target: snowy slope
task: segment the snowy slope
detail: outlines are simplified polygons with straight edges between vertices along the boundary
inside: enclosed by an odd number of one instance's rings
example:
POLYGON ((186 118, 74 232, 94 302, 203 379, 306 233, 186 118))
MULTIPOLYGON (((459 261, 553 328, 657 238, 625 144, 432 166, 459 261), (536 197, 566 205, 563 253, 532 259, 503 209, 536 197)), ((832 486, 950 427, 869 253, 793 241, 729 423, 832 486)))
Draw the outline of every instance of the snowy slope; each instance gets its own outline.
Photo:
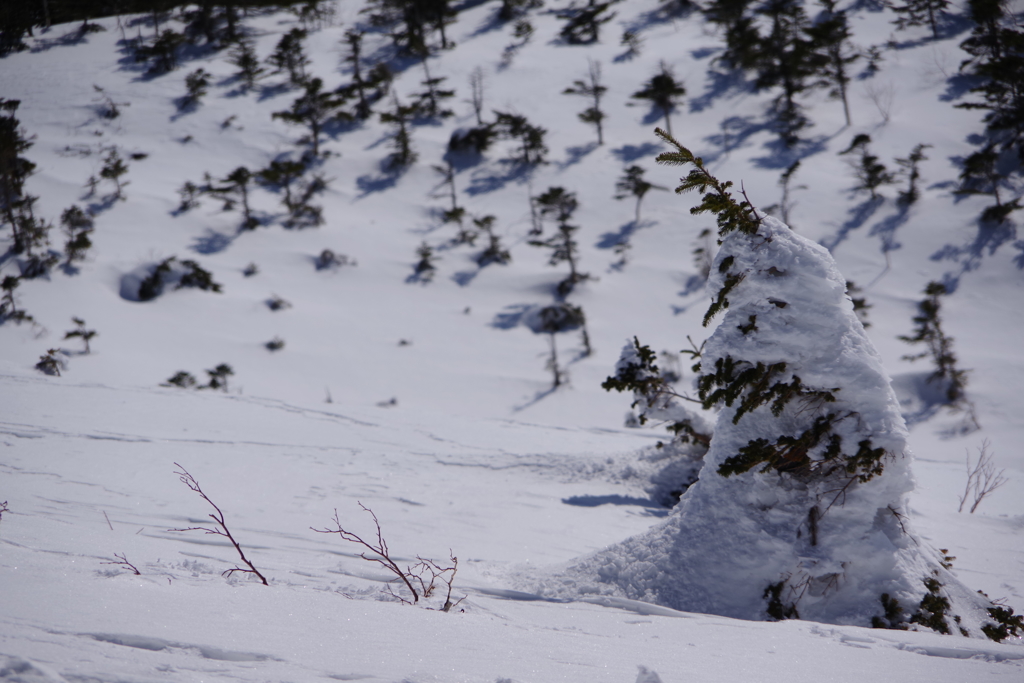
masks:
MULTIPOLYGON (((628 337, 674 352, 710 334, 699 323, 708 304, 689 253, 709 219, 689 216, 690 198, 652 190, 634 231, 632 203, 611 198, 624 166, 638 162, 655 184, 674 186, 678 173, 655 167, 657 114, 629 99, 664 59, 685 82, 690 96, 673 118, 675 135, 763 206, 779 202, 777 138, 762 126, 769 95, 707 75, 722 41, 697 18, 650 21, 655 2, 630 0, 594 47, 563 46, 553 13, 533 14, 536 35, 504 68, 500 63, 512 29, 493 22, 496 3, 468 4, 449 33, 458 46, 431 59, 431 70, 458 91, 455 118, 412 130, 420 161, 389 186, 381 177, 391 129, 374 120, 327 138, 325 226, 300 231, 281 228, 279 197, 257 189, 252 204, 271 224, 249 233, 213 198, 178 216, 178 187, 296 152, 300 131, 270 117, 298 96, 275 75, 253 93, 240 93, 225 55, 195 50, 175 72, 153 78, 118 52, 116 20, 77 45, 59 41, 75 27, 57 26, 36 38, 33 51, 0 59, 0 94, 23 101, 17 114, 36 144, 25 154, 39 166, 27 186, 50 221, 73 202, 97 210, 94 246, 79 273, 23 282, 16 295, 40 326, 0 325, 0 499, 11 507, 1 520, 0 676, 16 680, 288 679, 373 677, 388 680, 576 680, 631 680, 641 664, 672 680, 809 679, 828 667, 840 681, 879 676, 951 681, 986 675, 1020 678, 1021 647, 808 623, 754 624, 639 605, 535 602, 502 591, 535 568, 559 565, 646 530, 666 513, 644 491, 660 467, 650 448, 665 432, 623 428, 627 399, 599 389, 628 337), (485 70, 486 109, 515 110, 547 129, 550 162, 529 180, 503 161, 508 142, 456 176, 461 202, 473 215, 493 214, 513 263, 477 268, 474 248, 448 246, 455 228, 440 225, 437 173, 451 130, 474 123, 467 77, 478 64, 485 70), (528 242, 530 186, 534 194, 556 185, 577 193, 581 268, 600 279, 580 285, 570 300, 584 307, 595 354, 582 359, 572 332, 557 340, 571 382, 551 392, 547 340, 520 323, 525 307, 547 304, 564 273, 528 242), (342 520, 370 532, 356 500, 374 509, 393 548, 405 558, 458 556, 464 614, 442 614, 377 600, 381 574, 337 538, 315 535, 337 508, 342 520), (185 466, 223 508, 272 587, 218 576, 234 562, 229 547, 166 529, 198 523, 209 510, 173 475, 175 461, 185 466), (122 296, 123 282, 171 255, 198 260, 223 286, 223 294, 180 289, 143 303, 122 296), (587 71, 587 59, 600 60, 608 90, 605 146, 575 117, 584 100, 559 93, 587 71), (82 197, 108 145, 149 156, 129 162, 125 202, 82 197), (224 361, 234 367, 230 394, 158 387, 178 369, 198 375, 224 361), (187 73, 201 66, 215 76, 209 94, 193 112, 176 111, 187 73), (429 285, 406 283, 423 240, 438 249, 438 273, 429 285), (88 356, 63 337, 74 315, 99 332, 88 356), (63 377, 44 377, 32 365, 53 346, 69 350, 63 377), (642 27, 643 53, 625 60, 617 39, 623 27, 642 27), (112 122, 99 117, 94 83, 126 105, 112 122), (359 263, 318 272, 313 260, 326 247, 359 263), (632 232, 628 264, 616 269, 615 237, 632 232), (114 553, 125 553, 143 572, 139 578, 108 565, 114 553), (293 305, 275 313, 264 302, 276 294, 293 305), (276 336, 287 344, 273 354, 263 345, 276 336)), ((959 63, 961 32, 928 42, 925 31, 899 33, 877 76, 853 84, 852 129, 843 128, 842 107, 819 91, 805 98, 815 125, 795 184, 792 227, 830 249, 844 276, 863 287, 871 308, 869 334, 906 408, 918 488, 910 499, 917 529, 932 546, 948 548, 961 581, 1024 612, 1024 422, 1021 398, 1021 246, 1011 231, 980 233, 975 221, 984 199, 955 200, 950 191, 981 116, 952 106, 945 94, 959 63), (979 432, 956 433, 960 418, 923 403, 918 389, 929 368, 902 361, 916 301, 931 279, 955 285, 943 312, 982 424, 979 432), (840 151, 861 131, 890 168, 918 142, 930 143, 921 200, 904 216, 891 198, 878 206, 849 191, 855 179, 840 151), (1010 479, 971 515, 956 513, 965 455, 986 440, 1010 479), (887 122, 874 101, 892 96, 887 122)), ((332 88, 347 82, 340 40, 362 3, 342 2, 335 24, 309 36, 310 71, 332 88)), ((280 12, 246 19, 264 58, 295 19, 280 12)), ((855 41, 864 47, 889 40, 889 12, 854 12, 855 41)), ((419 90, 423 69, 407 62, 394 85, 403 98, 419 90)), ((370 35, 367 55, 387 55, 387 38, 370 35)), ((9 258, 0 275, 18 272, 9 258)))

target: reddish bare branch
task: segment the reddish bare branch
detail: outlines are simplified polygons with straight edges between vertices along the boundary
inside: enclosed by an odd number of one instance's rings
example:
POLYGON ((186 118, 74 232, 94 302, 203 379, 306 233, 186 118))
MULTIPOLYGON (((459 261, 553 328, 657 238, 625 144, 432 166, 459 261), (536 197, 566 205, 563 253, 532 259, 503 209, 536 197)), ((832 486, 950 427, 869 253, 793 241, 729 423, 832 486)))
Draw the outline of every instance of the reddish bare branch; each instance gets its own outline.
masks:
POLYGON ((264 585, 269 585, 267 580, 246 557, 241 547, 235 539, 226 525, 223 512, 201 489, 197 480, 179 463, 175 462, 180 471, 175 471, 179 478, 188 488, 196 493, 213 507, 215 512, 208 515, 216 523, 217 527, 192 527, 173 529, 169 531, 202 531, 207 534, 218 535, 227 538, 236 550, 241 560, 248 569, 236 566, 223 572, 222 576, 228 577, 237 572, 256 575, 264 585))
POLYGON ((102 562, 101 564, 116 565, 120 566, 126 569, 130 569, 135 575, 141 575, 141 572, 131 563, 127 560, 125 554, 120 554, 114 553, 115 561, 102 562))
POLYGON ((0 520, 2 520, 2 516, 4 512, 10 512, 10 511, 7 506, 8 505, 7 501, 3 501, 5 502, 0 503, 0 520))

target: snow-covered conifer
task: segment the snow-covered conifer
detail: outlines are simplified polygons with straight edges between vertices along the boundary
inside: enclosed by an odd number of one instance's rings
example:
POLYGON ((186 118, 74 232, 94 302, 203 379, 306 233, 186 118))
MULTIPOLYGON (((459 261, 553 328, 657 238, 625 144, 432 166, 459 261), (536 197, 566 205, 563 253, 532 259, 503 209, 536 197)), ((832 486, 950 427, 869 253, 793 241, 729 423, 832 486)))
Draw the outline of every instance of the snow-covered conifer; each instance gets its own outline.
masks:
POLYGON ((992 603, 965 587, 942 563, 943 556, 914 533, 906 498, 913 485, 905 424, 889 379, 846 294, 846 285, 828 251, 732 195, 731 184, 712 177, 701 160, 666 133, 658 133, 675 150, 658 157, 662 163, 691 166, 676 192, 698 190, 702 201, 691 213, 716 213, 721 243, 709 283, 713 303, 707 319, 725 313, 701 354, 697 387, 704 406, 720 410, 699 480, 686 491, 669 519, 651 530, 588 557, 542 583, 546 593, 617 595, 683 609, 747 619, 799 618, 830 623, 870 625, 875 617, 891 628, 925 628, 979 637, 991 618, 992 603))

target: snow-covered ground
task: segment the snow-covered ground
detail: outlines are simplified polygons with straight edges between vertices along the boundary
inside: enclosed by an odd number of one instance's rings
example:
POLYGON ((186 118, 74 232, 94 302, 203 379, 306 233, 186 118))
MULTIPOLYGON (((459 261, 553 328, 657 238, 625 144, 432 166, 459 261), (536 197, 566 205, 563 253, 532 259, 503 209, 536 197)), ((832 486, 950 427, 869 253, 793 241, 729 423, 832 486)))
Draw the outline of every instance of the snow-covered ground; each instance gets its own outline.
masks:
MULTIPOLYGON (((512 27, 492 22, 497 3, 468 3, 448 32, 458 46, 431 59, 431 73, 457 89, 452 120, 412 128, 419 163, 391 182, 381 170, 392 129, 374 120, 326 137, 324 226, 301 231, 281 228, 279 196, 256 189, 252 204, 268 226, 239 233, 240 216, 209 196, 190 212, 177 214, 181 184, 297 153, 300 130, 270 118, 299 95, 274 75, 249 95, 240 92, 224 53, 192 52, 175 72, 152 78, 118 51, 117 20, 81 42, 60 41, 73 25, 37 34, 32 50, 0 59, 0 95, 22 101, 17 115, 36 143, 25 155, 39 166, 25 188, 40 197, 36 212, 54 222, 73 202, 97 211, 93 248, 77 273, 23 281, 15 296, 38 325, 0 325, 0 500, 9 504, 0 526, 0 681, 310 680, 315 678, 435 681, 657 680, 723 680, 1021 680, 1024 647, 930 634, 797 622, 746 622, 615 599, 555 603, 511 590, 524 580, 651 528, 670 513, 648 497, 663 429, 623 427, 628 397, 600 390, 628 337, 674 353, 710 335, 700 322, 708 303, 690 254, 711 218, 690 216, 691 197, 652 190, 634 227, 632 202, 613 200, 615 180, 634 162, 657 184, 674 188, 679 172, 655 166, 657 114, 629 99, 664 59, 685 82, 689 96, 672 118, 675 135, 762 206, 779 202, 777 137, 762 126, 770 95, 707 75, 722 42, 698 17, 642 22, 658 2, 630 0, 593 47, 567 46, 556 40, 561 21, 549 13, 534 14, 535 37, 502 66, 512 27), (437 172, 452 130, 474 124, 467 79, 476 66, 484 68, 486 110, 517 111, 548 130, 549 163, 529 177, 502 161, 511 143, 498 143, 480 164, 458 169, 459 201, 474 215, 491 214, 513 262, 478 268, 475 248, 449 245, 456 228, 440 224, 437 172), (547 253, 529 245, 529 198, 554 185, 577 193, 581 269, 594 275, 569 298, 585 311, 594 354, 582 358, 576 333, 558 335, 570 381, 552 392, 547 339, 522 324, 525 310, 548 303, 564 269, 547 266, 547 253), (345 528, 373 534, 360 502, 373 510, 396 557, 459 558, 454 614, 385 600, 383 571, 358 557, 358 547, 309 529, 330 527, 335 508, 345 528), (168 256, 197 260, 224 287, 221 294, 183 288, 143 303, 123 295, 125 285, 168 256), (209 505, 178 480, 176 462, 197 478, 269 585, 219 574, 237 561, 225 539, 169 529, 208 523, 209 505), (575 117, 584 100, 560 93, 587 72, 587 59, 600 61, 607 86, 605 146, 575 117), (111 144, 129 161, 125 202, 83 196, 111 144), (225 361, 235 369, 228 393, 158 386, 180 369, 197 375, 225 361), (214 75, 209 93, 193 112, 176 110, 186 74, 201 66, 214 75), (441 256, 432 283, 406 282, 424 240, 441 256), (74 315, 98 332, 88 356, 63 335, 74 315), (68 350, 62 377, 44 376, 32 367, 50 347, 68 350), (643 51, 627 60, 617 36, 642 25, 643 51), (359 264, 317 271, 314 260, 327 247, 359 264), (123 105, 117 119, 101 118, 94 83, 123 105), (633 245, 623 266, 612 246, 625 234, 633 245), (141 576, 110 563, 117 553, 136 565, 141 576), (293 305, 274 312, 265 303, 275 295, 293 305), (275 336, 286 342, 279 352, 264 347, 275 336)), ((1011 229, 980 233, 975 220, 986 200, 954 198, 957 165, 982 127, 979 113, 956 108, 946 96, 969 24, 938 41, 925 40, 927 29, 899 33, 877 76, 853 83, 852 128, 843 127, 842 106, 819 91, 808 96, 811 144, 794 179, 791 223, 799 233, 830 248, 844 276, 861 286, 871 307, 869 333, 903 403, 918 485, 910 500, 915 527, 928 543, 948 550, 960 581, 1024 612, 1024 405, 1017 389, 1024 382, 1021 244, 1011 229), (956 291, 943 300, 943 320, 968 379, 981 430, 958 433, 962 418, 930 404, 921 388, 928 361, 903 362, 916 304, 930 280, 946 280, 956 291), (928 143, 921 200, 902 216, 889 187, 883 204, 851 192, 854 176, 841 152, 862 131, 890 169, 919 142, 928 143), (986 442, 1009 479, 971 514, 957 512, 966 456, 986 442)), ((363 3, 345 1, 333 25, 309 35, 310 72, 331 88, 349 82, 340 41, 363 3)), ((856 43, 865 47, 889 40, 891 13, 861 10, 852 14, 856 43)), ((246 19, 262 59, 295 20, 280 12, 246 19)), ((422 66, 402 62, 395 89, 402 98, 420 89, 422 66)), ((387 39, 368 35, 366 55, 386 54, 387 39)), ((10 258, 0 264, 0 276, 19 272, 10 258)))

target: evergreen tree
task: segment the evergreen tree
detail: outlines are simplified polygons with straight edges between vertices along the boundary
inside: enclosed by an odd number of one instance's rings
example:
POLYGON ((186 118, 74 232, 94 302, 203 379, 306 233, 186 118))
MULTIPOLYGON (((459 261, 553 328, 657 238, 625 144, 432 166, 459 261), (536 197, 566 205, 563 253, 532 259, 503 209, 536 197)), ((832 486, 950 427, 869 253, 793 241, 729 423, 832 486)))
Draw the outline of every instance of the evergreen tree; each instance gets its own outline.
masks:
POLYGON ((660 62, 660 72, 654 76, 645 84, 643 89, 633 94, 631 98, 647 100, 662 111, 667 129, 671 133, 671 125, 670 114, 674 109, 677 98, 684 96, 686 92, 685 87, 680 83, 676 82, 673 74, 665 62, 660 62))
POLYGON ((880 186, 894 183, 894 177, 879 160, 877 156, 871 154, 868 149, 871 139, 868 134, 858 134, 852 140, 850 146, 838 154, 843 155, 850 154, 855 152, 859 154, 859 162, 853 165, 860 184, 856 189, 869 191, 871 199, 875 200, 879 198, 877 190, 880 186))
POLYGON ((498 136, 508 139, 518 139, 520 143, 520 155, 517 161, 526 165, 538 165, 546 163, 544 156, 548 150, 544 142, 547 131, 541 127, 530 124, 525 116, 495 111, 496 119, 494 128, 498 136))
MULTIPOLYGON (((448 195, 451 204, 451 208, 444 211, 442 215, 442 219, 444 223, 456 222, 461 226, 466 212, 465 208, 458 205, 455 181, 455 171, 450 161, 446 161, 445 165, 435 165, 431 167, 435 172, 442 176, 442 185, 448 188, 448 195)), ((456 240, 458 244, 467 241, 472 244, 469 240, 462 239, 463 234, 460 230, 460 238, 456 240)))
POLYGON ((483 267, 491 263, 496 263, 500 265, 507 265, 511 260, 510 253, 502 247, 500 237, 494 233, 493 227, 496 217, 492 215, 480 217, 474 217, 473 222, 477 229, 484 234, 487 239, 487 247, 477 256, 476 260, 479 266, 483 267))
POLYGON ((507 22, 523 17, 530 9, 538 9, 544 6, 544 0, 501 0, 502 4, 498 12, 498 18, 502 21, 507 22))
POLYGON ((252 214, 249 202, 249 188, 255 176, 244 166, 239 166, 220 181, 221 185, 217 186, 209 183, 209 192, 218 195, 224 199, 224 209, 229 210, 233 209, 237 201, 241 201, 243 214, 243 229, 251 230, 258 226, 259 222, 252 214))
POLYGON ((214 368, 206 371, 210 379, 209 383, 202 388, 221 389, 225 392, 229 391, 228 382, 228 377, 234 375, 233 369, 227 363, 221 363, 214 368))
POLYGON ((912 26, 919 26, 927 23, 930 27, 935 40, 939 39, 938 26, 938 18, 940 14, 944 13, 949 5, 948 0, 907 0, 901 5, 891 5, 891 9, 899 16, 894 23, 899 31, 912 26))
POLYGON ((0 97, 0 213, 0 218, 12 227, 14 240, 12 251, 17 254, 26 249, 25 238, 20 234, 18 218, 24 209, 26 199, 23 195, 24 182, 34 169, 36 165, 21 155, 34 144, 31 139, 26 137, 15 114, 20 104, 20 100, 7 100, 0 97))
POLYGON ((312 152, 315 157, 320 157, 319 149, 320 137, 324 126, 333 120, 350 120, 352 115, 340 110, 346 101, 345 97, 336 93, 323 91, 323 81, 318 77, 304 82, 305 92, 293 102, 290 110, 274 112, 271 117, 295 125, 305 125, 309 131, 308 140, 313 146, 312 152))
POLYGON ((918 304, 918 315, 912 319, 916 326, 912 335, 902 335, 897 338, 909 344, 924 344, 928 349, 920 354, 903 356, 904 360, 914 361, 930 356, 936 370, 929 376, 928 381, 943 385, 943 392, 949 404, 954 406, 965 404, 966 371, 957 368, 957 359, 952 349, 953 339, 947 336, 942 327, 940 297, 948 293, 944 284, 937 282, 929 282, 924 291, 926 298, 918 304))
POLYGON ((448 78, 444 77, 432 77, 429 70, 428 62, 425 58, 422 63, 427 78, 421 83, 426 89, 416 95, 416 99, 412 106, 416 108, 418 117, 433 119, 450 117, 454 115, 453 111, 442 107, 441 102, 454 97, 456 91, 443 89, 439 86, 448 78))
POLYGON ((230 54, 229 62, 237 68, 236 77, 242 81, 245 90, 250 90, 254 88, 257 81, 265 74, 265 69, 261 66, 251 40, 242 39, 237 41, 230 54))
POLYGON ((363 78, 361 59, 363 32, 350 29, 345 34, 344 39, 348 46, 348 51, 344 60, 350 64, 352 71, 352 82, 343 92, 347 95, 357 97, 355 113, 359 119, 364 120, 370 116, 371 110, 371 101, 367 93, 373 86, 363 78))
POLYGON ((908 185, 906 190, 899 193, 897 201, 904 206, 908 206, 916 202, 919 198, 920 193, 918 186, 918 182, 920 178, 920 172, 917 165, 928 158, 924 154, 924 149, 931 147, 931 145, 921 143, 915 146, 907 158, 897 158, 896 163, 902 167, 902 172, 907 179, 908 185))
POLYGON ((845 11, 836 10, 836 0, 820 0, 825 9, 817 23, 807 29, 807 34, 812 43, 820 85, 830 89, 829 95, 842 101, 847 126, 851 125, 847 91, 850 78, 846 68, 861 57, 850 45, 851 32, 845 11))
POLYGON ((421 282, 425 284, 430 282, 436 272, 436 267, 434 263, 437 259, 433 252, 433 250, 425 241, 415 250, 419 260, 414 266, 414 272, 408 281, 412 281, 421 282))
POLYGON ((640 221, 642 200, 648 191, 652 189, 666 190, 666 188, 652 184, 643 178, 645 171, 641 166, 633 165, 626 169, 623 176, 617 181, 616 186, 617 193, 614 198, 621 200, 631 196, 636 197, 634 225, 639 225, 640 221))
POLYGON ((579 257, 576 242, 572 237, 579 227, 569 222, 578 205, 575 193, 565 191, 563 187, 552 187, 536 198, 542 217, 553 217, 556 222, 556 232, 546 239, 535 239, 530 241, 529 245, 551 249, 549 265, 556 266, 563 262, 568 264, 570 270, 569 275, 556 286, 556 291, 559 297, 564 299, 572 292, 576 284, 591 279, 589 274, 579 272, 577 262, 579 257))
POLYGON ((587 0, 587 4, 583 6, 573 5, 557 13, 558 17, 567 20, 560 33, 561 37, 569 44, 592 44, 598 42, 601 26, 614 18, 616 13, 607 13, 612 4, 614 4, 619 0, 613 0, 602 2, 595 0, 587 0))
POLYGON ((585 356, 589 356, 591 352, 585 326, 585 316, 581 307, 564 302, 560 302, 543 308, 536 312, 536 320, 532 321, 532 326, 535 332, 549 334, 550 350, 551 354, 547 363, 547 367, 552 373, 552 390, 557 389, 566 379, 566 375, 559 366, 555 334, 582 328, 585 347, 585 356))
POLYGON ((287 72, 289 77, 289 83, 294 86, 304 86, 307 78, 306 69, 310 62, 303 49, 303 42, 307 36, 307 32, 299 28, 293 28, 280 39, 273 53, 268 57, 267 62, 275 68, 274 73, 280 73, 287 72))
POLYGON ((697 391, 705 408, 720 408, 699 479, 683 494, 677 512, 649 532, 592 555, 545 585, 549 596, 570 597, 580 590, 654 602, 679 610, 693 610, 739 618, 801 618, 830 623, 870 625, 872 613, 894 614, 890 626, 913 620, 946 633, 958 628, 966 635, 980 635, 989 601, 964 587, 914 531, 907 518, 907 496, 913 485, 900 406, 878 357, 845 296, 845 285, 827 251, 732 196, 731 183, 714 178, 702 161, 666 133, 658 133, 674 150, 658 156, 661 163, 690 167, 676 192, 699 191, 701 201, 690 212, 716 214, 721 246, 712 269, 710 319, 717 311, 726 313, 699 356, 697 391), (892 598, 918 612, 908 615, 883 605, 892 598), (944 599, 943 609, 930 609, 944 599))
POLYGON ((94 228, 94 222, 92 216, 76 205, 72 205, 61 214, 61 223, 66 236, 65 249, 65 267, 70 268, 73 262, 84 260, 86 252, 92 245, 89 235, 94 228))
POLYGON ((118 199, 125 200, 123 189, 129 182, 122 182, 121 178, 128 172, 128 166, 120 156, 115 148, 111 148, 107 156, 104 160, 104 164, 100 172, 100 178, 115 182, 116 191, 114 196, 118 199))
POLYGON ((601 99, 608 88, 601 84, 601 64, 588 59, 588 75, 587 80, 576 80, 572 87, 566 88, 562 94, 577 95, 588 98, 592 103, 589 108, 577 115, 582 122, 596 126, 598 138, 598 146, 603 145, 603 134, 602 121, 606 116, 600 107, 601 99))
POLYGON ((1017 198, 1005 203, 1000 193, 1000 187, 1007 183, 1008 176, 999 170, 1000 154, 996 151, 995 145, 991 144, 972 154, 965 159, 960 177, 961 185, 954 193, 961 195, 991 195, 995 200, 995 204, 984 209, 981 216, 982 222, 1003 223, 1013 211, 1021 209, 1021 198, 1017 198))
POLYGON ((297 161, 283 160, 273 160, 268 167, 257 172, 257 181, 263 186, 284 191, 283 203, 290 214, 294 213, 297 203, 293 194, 293 187, 295 183, 304 173, 306 169, 305 164, 297 161))
POLYGON ((20 278, 12 275, 6 275, 0 282, 0 288, 3 292, 3 296, 0 299, 0 323, 9 320, 13 320, 19 325, 23 322, 34 322, 33 317, 24 310, 19 310, 15 299, 14 292, 20 284, 20 278))
POLYGON ((719 60, 730 68, 747 70, 756 68, 759 57, 759 48, 761 37, 750 10, 753 0, 712 0, 704 6, 705 17, 709 23, 719 26, 724 33, 726 48, 719 60))
POLYGON ((187 91, 185 96, 180 99, 179 109, 185 109, 197 106, 202 97, 206 95, 210 82, 210 74, 203 69, 199 68, 186 76, 185 81, 187 91))
POLYGON ((18 202, 16 218, 16 234, 19 241, 14 245, 21 248, 27 257, 26 261, 21 264, 21 277, 30 279, 46 275, 59 259, 58 255, 46 249, 49 245, 49 232, 52 226, 49 222, 36 216, 34 212, 34 205, 38 197, 30 195, 25 195, 18 202))
POLYGON ((816 68, 815 47, 808 33, 810 26, 802 5, 802 0, 769 0, 756 11, 770 22, 770 30, 760 43, 756 84, 759 89, 779 87, 782 91, 773 104, 779 134, 784 144, 791 147, 799 141, 798 133, 811 124, 796 99, 807 87, 807 81, 814 73, 816 68))
POLYGON ((138 47, 135 58, 141 61, 152 60, 153 62, 150 68, 151 73, 166 73, 175 69, 178 65, 178 53, 180 49, 186 42, 185 36, 173 30, 165 29, 151 45, 138 47))
POLYGON ((391 172, 397 172, 410 166, 415 162, 418 156, 412 147, 410 128, 412 119, 417 113, 417 108, 413 105, 402 105, 397 97, 393 94, 393 109, 388 112, 381 112, 380 117, 381 122, 393 124, 397 127, 392 138, 394 152, 386 162, 386 168, 391 172))
POLYGON ((67 331, 63 340, 74 338, 81 338, 85 346, 84 354, 91 354, 90 343, 91 339, 99 335, 95 330, 87 329, 85 321, 77 317, 73 317, 72 319, 76 326, 75 330, 67 331))

